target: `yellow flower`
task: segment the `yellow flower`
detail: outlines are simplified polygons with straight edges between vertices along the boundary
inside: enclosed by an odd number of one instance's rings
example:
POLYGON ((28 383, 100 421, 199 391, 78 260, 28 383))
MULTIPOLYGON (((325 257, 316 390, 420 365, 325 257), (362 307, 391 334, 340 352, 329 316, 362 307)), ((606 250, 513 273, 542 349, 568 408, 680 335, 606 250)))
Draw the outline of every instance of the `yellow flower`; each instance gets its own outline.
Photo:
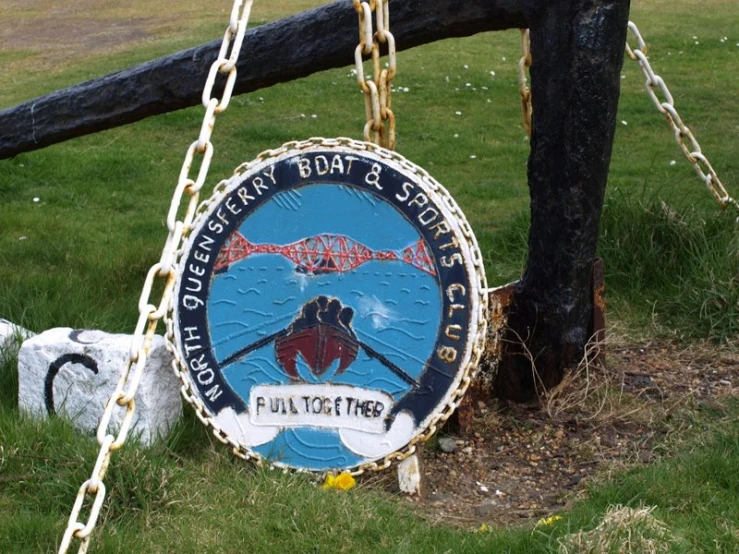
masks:
POLYGON ((485 523, 483 523, 477 530, 477 532, 482 533, 486 533, 491 532, 491 528, 485 523))
POLYGON ((563 520, 562 519, 562 517, 558 515, 554 515, 547 518, 543 518, 541 519, 537 522, 536 527, 543 526, 549 526, 553 524, 557 521, 563 520))
POLYGON ((351 489, 356 485, 356 481, 350 472, 343 472, 336 476, 330 474, 326 474, 326 478, 322 488, 327 489, 336 489, 346 491, 351 489))

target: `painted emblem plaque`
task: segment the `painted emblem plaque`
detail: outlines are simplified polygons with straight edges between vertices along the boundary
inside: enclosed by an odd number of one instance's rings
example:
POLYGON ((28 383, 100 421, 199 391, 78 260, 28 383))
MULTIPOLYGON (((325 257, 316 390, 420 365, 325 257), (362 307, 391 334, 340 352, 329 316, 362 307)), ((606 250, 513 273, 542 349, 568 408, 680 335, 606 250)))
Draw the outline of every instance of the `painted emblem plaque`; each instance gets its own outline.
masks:
POLYGON ((483 345, 487 304, 481 256, 467 222, 448 193, 424 171, 398 155, 371 144, 343 139, 313 139, 269 152, 240 168, 218 191, 195 223, 181 255, 172 315, 182 374, 190 384, 200 409, 248 455, 262 458, 278 466, 318 471, 361 468, 409 448, 433 424, 448 416, 466 387, 483 345))

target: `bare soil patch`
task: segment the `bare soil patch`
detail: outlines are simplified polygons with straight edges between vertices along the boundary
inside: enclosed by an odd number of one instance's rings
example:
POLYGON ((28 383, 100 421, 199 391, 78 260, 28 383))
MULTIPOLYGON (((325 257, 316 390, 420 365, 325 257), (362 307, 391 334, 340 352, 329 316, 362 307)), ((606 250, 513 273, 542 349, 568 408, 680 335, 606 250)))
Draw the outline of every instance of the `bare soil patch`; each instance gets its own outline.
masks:
POLYGON ((32 51, 51 61, 69 58, 81 53, 96 54, 137 43, 152 35, 154 28, 163 22, 159 17, 142 17, 140 12, 112 11, 106 4, 92 0, 82 0, 74 2, 63 1, 50 5, 39 0, 18 1, 11 0, 3 11, 7 23, 0 28, 0 39, 4 50, 32 51))
POLYGON ((653 447, 679 432, 682 419, 671 417, 682 410, 693 408, 699 403, 712 402, 726 396, 739 394, 739 354, 734 350, 703 346, 683 348, 665 343, 652 343, 644 345, 611 347, 608 351, 606 367, 581 368, 539 406, 506 405, 496 401, 478 404, 472 434, 451 436, 456 440, 457 452, 446 453, 432 443, 423 448, 422 457, 425 490, 422 498, 408 498, 431 518, 466 526, 515 524, 548 516, 564 508, 584 490, 584 484, 611 469, 650 463, 659 458, 653 447))

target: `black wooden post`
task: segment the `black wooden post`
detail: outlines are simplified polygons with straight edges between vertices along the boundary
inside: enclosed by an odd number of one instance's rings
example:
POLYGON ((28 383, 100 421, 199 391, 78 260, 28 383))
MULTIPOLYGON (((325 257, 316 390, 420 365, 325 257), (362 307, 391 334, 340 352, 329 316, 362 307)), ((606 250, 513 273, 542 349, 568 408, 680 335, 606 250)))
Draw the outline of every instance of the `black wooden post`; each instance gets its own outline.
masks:
POLYGON ((533 129, 528 170, 532 218, 529 236, 529 255, 526 270, 514 294, 509 313, 509 328, 504 338, 504 356, 495 381, 496 395, 518 401, 533 400, 538 393, 559 383, 566 368, 576 365, 582 358, 592 331, 591 320, 592 304, 591 277, 615 126, 629 5, 629 0, 557 0, 541 8, 530 22, 532 55, 531 82, 533 101, 533 129))

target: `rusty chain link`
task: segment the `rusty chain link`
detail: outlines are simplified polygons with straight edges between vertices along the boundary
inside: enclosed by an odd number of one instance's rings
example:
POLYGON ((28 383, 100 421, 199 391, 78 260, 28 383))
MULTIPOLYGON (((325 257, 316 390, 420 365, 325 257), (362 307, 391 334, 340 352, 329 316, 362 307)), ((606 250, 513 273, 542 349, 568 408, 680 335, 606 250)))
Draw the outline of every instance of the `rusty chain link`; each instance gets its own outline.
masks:
MULTIPOLYGON (((645 89, 656 108, 664 115, 672 129, 676 141, 686 158, 693 166, 696 173, 716 199, 724 208, 730 204, 739 209, 739 203, 730 196, 708 159, 702 152, 700 145, 691 131, 684 123, 674 105, 674 99, 663 79, 655 73, 647 57, 647 46, 636 25, 631 20, 628 24, 628 29, 636 41, 636 47, 632 48, 627 41, 625 46, 628 57, 638 63, 645 77, 645 89)), ((527 79, 527 71, 531 64, 529 29, 521 29, 521 43, 522 55, 518 64, 519 85, 524 129, 529 137, 531 134, 531 120, 532 112, 531 95, 527 79)))
POLYGON ((391 108, 392 81, 397 72, 395 39, 390 30, 389 11, 388 0, 353 0, 353 6, 358 15, 359 29, 359 43, 355 50, 355 60, 357 81, 364 95, 366 121, 363 132, 364 140, 375 143, 391 150, 395 149, 395 116, 391 108), (363 59, 364 55, 371 55, 373 66, 373 79, 365 79, 363 59), (380 44, 387 44, 388 54, 387 68, 382 68, 380 62, 380 44), (376 17, 376 32, 372 31, 372 11, 376 17))
POLYGON ((647 46, 637 27, 633 22, 628 22, 628 28, 638 44, 633 48, 626 42, 626 52, 629 58, 638 63, 646 79, 645 88, 654 105, 666 118, 674 133, 675 140, 687 159, 693 166, 697 174, 723 208, 731 204, 739 210, 739 205, 736 200, 729 195, 709 161, 703 153, 699 144, 692 132, 683 122, 674 105, 674 99, 662 78, 654 72, 647 58, 647 46), (657 94, 662 94, 662 100, 657 94))
POLYGON ((521 50, 522 54, 518 63, 518 77, 524 130, 527 136, 531 137, 532 127, 532 99, 530 89, 528 85, 528 72, 532 62, 530 50, 530 36, 529 29, 520 29, 521 50))
POLYGON ((167 218, 168 235, 159 261, 148 270, 138 304, 139 315, 133 335, 128 358, 116 387, 105 407, 96 435, 100 448, 91 476, 79 489, 59 548, 59 554, 65 554, 74 539, 80 540, 78 554, 87 552, 90 538, 105 498, 106 489, 103 481, 113 452, 122 447, 132 424, 135 411, 135 395, 146 364, 149 352, 159 321, 167 312, 175 281, 175 261, 184 236, 191 226, 199 204, 199 192, 205 181, 213 154, 213 146, 210 140, 216 116, 227 108, 232 94, 236 77, 236 67, 253 0, 234 0, 228 26, 216 61, 211 65, 201 98, 206 111, 198 138, 188 148, 173 196, 167 218), (159 278, 164 282, 163 291, 157 306, 151 303, 152 288, 159 278), (226 76, 223 93, 220 99, 211 95, 219 74, 226 76), (108 428, 115 411, 123 415, 116 435, 109 433, 108 428), (90 496, 92 500, 86 522, 80 521, 80 515, 90 496), (190 176, 196 157, 200 157, 197 177, 193 180, 190 176), (184 196, 188 197, 182 219, 178 218, 184 196))

